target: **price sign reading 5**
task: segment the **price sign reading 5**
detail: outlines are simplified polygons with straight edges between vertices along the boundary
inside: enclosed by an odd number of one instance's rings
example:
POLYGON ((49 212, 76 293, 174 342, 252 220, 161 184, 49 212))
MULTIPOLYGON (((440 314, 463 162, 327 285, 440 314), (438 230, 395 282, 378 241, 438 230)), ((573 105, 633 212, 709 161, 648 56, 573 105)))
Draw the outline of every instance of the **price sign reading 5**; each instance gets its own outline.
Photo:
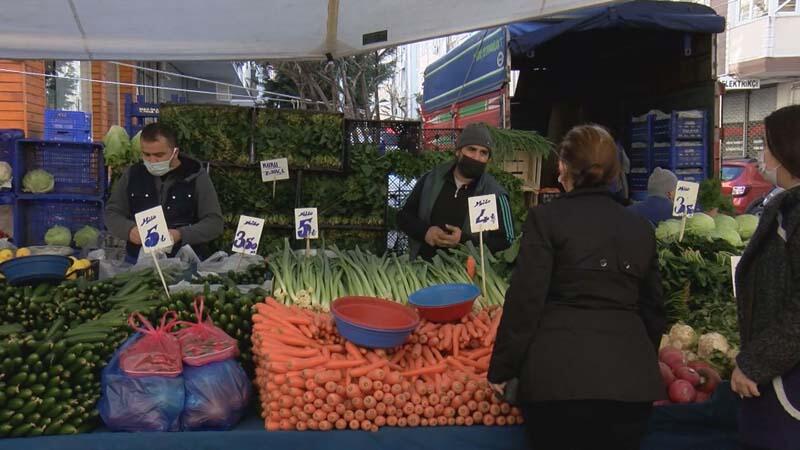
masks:
POLYGON ((151 253, 156 250, 172 247, 173 243, 164 215, 162 206, 158 206, 135 214, 135 220, 145 253, 151 253))
POLYGON ((469 204, 470 230, 473 233, 484 231, 491 231, 499 229, 499 223, 497 209, 497 200, 494 194, 471 197, 468 200, 469 204))
POLYGON ((315 208, 297 208, 295 211, 295 229, 296 239, 300 240, 309 239, 317 239, 319 234, 318 224, 317 209, 315 208))
POLYGON ((676 188, 675 197, 673 204, 673 216, 678 217, 686 216, 688 217, 692 217, 695 211, 699 189, 699 184, 697 183, 684 181, 679 181, 676 188))
POLYGON ((238 226, 235 234, 232 248, 232 252, 252 255, 256 255, 263 230, 264 224, 264 219, 242 215, 239 220, 238 226))

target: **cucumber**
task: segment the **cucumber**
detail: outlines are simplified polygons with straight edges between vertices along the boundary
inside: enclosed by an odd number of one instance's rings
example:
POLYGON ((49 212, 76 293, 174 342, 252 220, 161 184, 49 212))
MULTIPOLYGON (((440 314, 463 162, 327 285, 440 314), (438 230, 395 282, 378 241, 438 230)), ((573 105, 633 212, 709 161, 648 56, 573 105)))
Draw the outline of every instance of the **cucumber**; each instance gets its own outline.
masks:
POLYGON ((40 399, 36 398, 37 399, 32 399, 27 402, 19 411, 21 413, 27 416, 33 413, 37 410, 38 406, 42 403, 40 399))
POLYGON ((35 395, 39 395, 43 394, 46 391, 47 387, 41 384, 35 384, 30 387, 30 388, 35 395))
POLYGON ((0 410, 0 423, 7 423, 16 413, 17 412, 12 410, 6 409, 2 410, 0 410))
POLYGON ((18 373, 12 377, 9 381, 9 385, 16 386, 21 385, 19 384, 25 383, 28 377, 27 373, 21 372, 23 373, 18 373))
POLYGON ((18 412, 25 404, 25 400, 24 400, 20 398, 14 398, 9 401, 8 400, 7 409, 11 411, 18 412))
POLYGON ((17 426, 14 429, 10 434, 10 437, 20 437, 25 436, 30 432, 33 427, 33 424, 28 423, 26 424, 17 426))
POLYGON ((0 427, 0 436, 2 437, 6 437, 10 435, 14 428, 11 424, 7 423, 3 423, 0 427))
POLYGON ((25 419, 25 418, 24 414, 17 412, 12 417, 9 421, 12 425, 17 425, 22 424, 25 419))

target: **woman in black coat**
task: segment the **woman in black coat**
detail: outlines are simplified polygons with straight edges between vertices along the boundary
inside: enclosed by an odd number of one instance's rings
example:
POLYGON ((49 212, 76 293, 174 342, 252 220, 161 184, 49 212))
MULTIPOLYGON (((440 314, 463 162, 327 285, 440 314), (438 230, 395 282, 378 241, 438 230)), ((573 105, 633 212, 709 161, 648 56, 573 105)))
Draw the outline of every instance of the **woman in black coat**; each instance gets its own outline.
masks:
POLYGON ((647 221, 626 209, 614 199, 607 186, 620 171, 613 139, 602 127, 590 125, 573 128, 565 137, 559 149, 559 180, 568 192, 559 199, 531 210, 524 226, 519 258, 506 297, 503 313, 487 377, 497 391, 503 391, 505 382, 516 378, 519 382, 518 400, 526 417, 532 449, 639 449, 653 402, 664 397, 664 388, 657 361, 657 348, 666 324, 653 228, 647 221))
POLYGON ((759 168, 765 179, 787 190, 767 203, 755 233, 752 237, 738 265, 736 278, 741 350, 736 359, 737 365, 732 375, 730 387, 744 399, 741 406, 740 427, 743 441, 747 448, 785 450, 800 448, 800 105, 779 109, 765 119, 767 145, 759 168))

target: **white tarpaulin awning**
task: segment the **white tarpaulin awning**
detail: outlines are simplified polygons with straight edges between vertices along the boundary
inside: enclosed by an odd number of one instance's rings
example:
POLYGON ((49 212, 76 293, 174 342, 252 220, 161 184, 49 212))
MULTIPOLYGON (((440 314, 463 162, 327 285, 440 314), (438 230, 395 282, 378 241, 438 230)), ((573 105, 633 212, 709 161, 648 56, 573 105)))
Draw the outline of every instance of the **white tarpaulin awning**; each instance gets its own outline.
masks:
POLYGON ((267 0, 8 0, 0 9, 0 58, 21 59, 104 60, 206 60, 307 59, 346 56, 374 49, 546 16, 587 6, 608 3, 603 0, 267 0))

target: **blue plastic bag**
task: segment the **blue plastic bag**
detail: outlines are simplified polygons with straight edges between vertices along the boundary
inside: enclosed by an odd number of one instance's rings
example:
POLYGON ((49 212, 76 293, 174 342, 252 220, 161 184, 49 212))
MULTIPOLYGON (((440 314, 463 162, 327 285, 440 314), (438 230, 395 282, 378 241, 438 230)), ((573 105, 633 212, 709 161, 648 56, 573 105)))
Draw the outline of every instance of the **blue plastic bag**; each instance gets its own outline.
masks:
POLYGON ((249 404, 252 394, 251 384, 245 372, 234 358, 197 367, 185 365, 183 374, 185 389, 185 396, 184 410, 181 418, 182 428, 187 431, 210 430, 225 430, 230 429, 238 423, 249 404))
POLYGON ((113 431, 180 431, 180 415, 184 408, 185 393, 183 376, 171 377, 152 376, 140 377, 130 377, 120 369, 119 357, 123 350, 138 340, 142 334, 136 333, 125 342, 115 353, 112 359, 102 372, 101 381, 101 397, 98 404, 99 413, 106 426, 113 431))

